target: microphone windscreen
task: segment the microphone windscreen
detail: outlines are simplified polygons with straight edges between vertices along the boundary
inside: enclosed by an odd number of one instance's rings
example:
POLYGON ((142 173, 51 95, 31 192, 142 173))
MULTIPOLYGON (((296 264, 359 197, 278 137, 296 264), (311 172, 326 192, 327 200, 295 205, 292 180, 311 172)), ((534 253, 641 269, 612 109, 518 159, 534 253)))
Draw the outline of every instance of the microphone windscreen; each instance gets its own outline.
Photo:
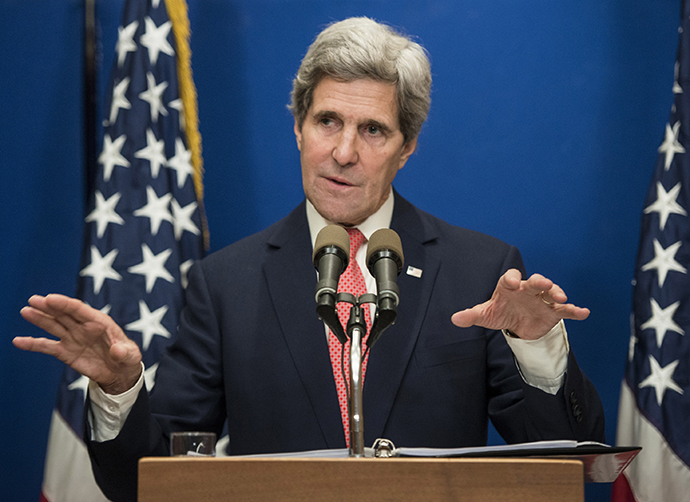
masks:
POLYGON ((312 261, 314 261, 317 252, 328 246, 334 246, 343 250, 347 256, 349 256, 350 250, 350 242, 348 233, 344 228, 338 225, 328 225, 321 230, 317 236, 312 257, 312 261))
POLYGON ((371 256, 382 250, 388 250, 398 255, 404 264, 404 259, 401 241, 399 236, 394 230, 383 228, 374 232, 369 240, 367 252, 366 262, 369 263, 371 256))

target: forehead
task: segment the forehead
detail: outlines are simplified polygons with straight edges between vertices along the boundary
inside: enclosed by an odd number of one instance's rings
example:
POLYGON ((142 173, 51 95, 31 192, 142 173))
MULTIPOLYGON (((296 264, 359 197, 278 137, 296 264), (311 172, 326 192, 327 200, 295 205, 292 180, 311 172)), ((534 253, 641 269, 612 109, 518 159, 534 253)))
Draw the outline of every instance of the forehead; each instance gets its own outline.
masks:
POLYGON ((342 118, 360 123, 371 121, 379 122, 387 125, 392 131, 399 128, 395 85, 381 82, 371 79, 359 79, 347 82, 324 77, 315 88, 310 113, 312 115, 333 114, 342 118))

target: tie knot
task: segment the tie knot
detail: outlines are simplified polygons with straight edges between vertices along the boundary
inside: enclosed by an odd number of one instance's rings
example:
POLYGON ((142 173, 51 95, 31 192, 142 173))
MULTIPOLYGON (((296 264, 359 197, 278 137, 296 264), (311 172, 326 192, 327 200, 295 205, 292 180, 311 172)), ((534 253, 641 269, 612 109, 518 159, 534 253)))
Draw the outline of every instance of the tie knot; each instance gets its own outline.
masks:
POLYGON ((362 244, 366 239, 362 232, 356 228, 347 229, 350 241, 350 260, 354 260, 358 250, 362 244))

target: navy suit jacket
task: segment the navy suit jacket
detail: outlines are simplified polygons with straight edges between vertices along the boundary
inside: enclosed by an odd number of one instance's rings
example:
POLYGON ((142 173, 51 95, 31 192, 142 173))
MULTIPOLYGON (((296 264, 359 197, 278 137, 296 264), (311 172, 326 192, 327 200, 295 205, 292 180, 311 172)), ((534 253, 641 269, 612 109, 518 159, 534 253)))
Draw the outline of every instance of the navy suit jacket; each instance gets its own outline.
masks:
MULTIPOLYGON (((220 431, 227 418, 230 455, 346 447, 323 322, 316 317, 314 295, 317 276, 311 260, 312 245, 303 202, 290 215, 263 231, 227 247, 201 261, 190 273, 186 307, 181 316, 177 340, 160 364, 151 396, 142 390, 119 436, 114 441, 88 444, 97 481, 112 500, 131 500, 136 492, 136 460, 143 455, 168 455, 168 433, 177 430, 220 431)), ((488 418, 508 443, 549 439, 604 440, 603 411, 594 387, 579 369, 571 350, 565 383, 555 396, 525 384, 517 369, 511 351, 501 333, 477 327, 457 328, 450 321, 452 313, 488 300, 500 276, 509 268, 524 269, 518 250, 492 237, 448 224, 414 207, 397 194, 391 227, 400 235, 405 256, 405 269, 399 278, 400 300, 397 323, 384 333, 370 353, 363 393, 365 445, 382 436, 400 446, 456 447, 486 444, 488 418), (405 274, 408 264, 422 271, 421 278, 405 274)))

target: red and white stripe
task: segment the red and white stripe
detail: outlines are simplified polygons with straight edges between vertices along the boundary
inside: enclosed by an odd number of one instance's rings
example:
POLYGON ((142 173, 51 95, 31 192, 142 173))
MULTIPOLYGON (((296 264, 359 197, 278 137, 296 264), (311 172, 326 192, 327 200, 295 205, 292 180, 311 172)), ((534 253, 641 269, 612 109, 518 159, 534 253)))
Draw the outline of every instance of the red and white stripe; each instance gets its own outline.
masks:
POLYGON ((687 502, 690 498, 690 468, 672 451, 663 435, 639 412, 633 392, 623 380, 620 397, 616 444, 620 446, 641 446, 642 450, 613 485, 612 502, 687 502))
POLYGON ((81 439, 67 423, 56 409, 52 416, 48 442, 41 498, 41 502, 95 502, 108 501, 95 482, 86 446, 81 439))

